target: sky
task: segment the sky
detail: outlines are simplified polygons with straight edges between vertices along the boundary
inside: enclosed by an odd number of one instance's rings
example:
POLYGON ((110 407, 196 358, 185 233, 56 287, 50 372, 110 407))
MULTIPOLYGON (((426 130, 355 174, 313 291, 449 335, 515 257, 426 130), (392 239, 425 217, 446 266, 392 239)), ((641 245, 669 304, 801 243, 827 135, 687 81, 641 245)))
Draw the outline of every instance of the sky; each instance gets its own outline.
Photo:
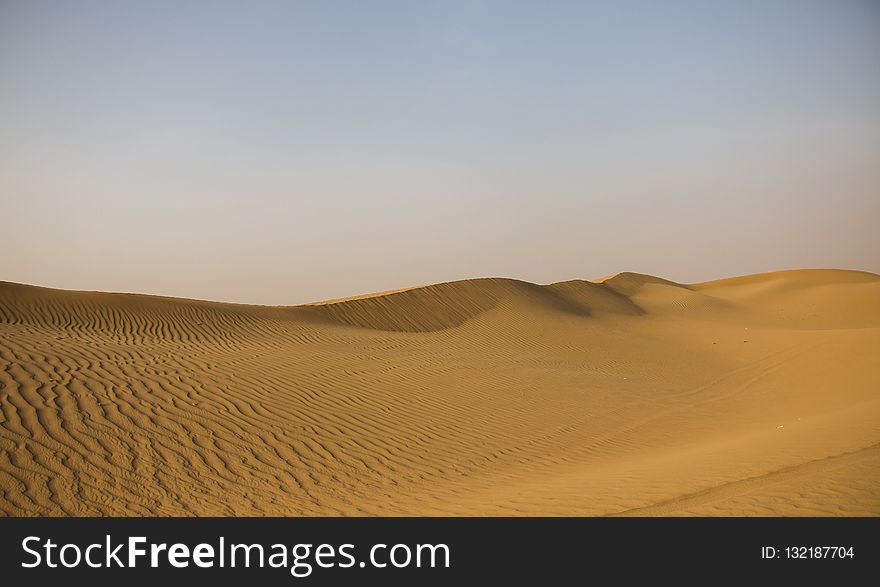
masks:
POLYGON ((612 1, 358 1, 264 2, 0 0, 0 280, 71 289, 137 292, 233 302, 286 305, 465 278, 503 276, 541 283, 636 271, 687 282, 789 268, 832 267, 880 272, 880 5, 876 0, 612 1))

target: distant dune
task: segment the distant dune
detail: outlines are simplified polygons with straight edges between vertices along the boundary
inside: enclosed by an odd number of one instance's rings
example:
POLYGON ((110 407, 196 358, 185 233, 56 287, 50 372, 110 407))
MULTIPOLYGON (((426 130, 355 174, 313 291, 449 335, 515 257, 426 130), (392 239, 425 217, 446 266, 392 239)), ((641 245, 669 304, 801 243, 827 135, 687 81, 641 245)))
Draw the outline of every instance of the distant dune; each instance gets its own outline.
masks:
POLYGON ((259 307, 127 294, 64 291, 0 282, 0 513, 16 515, 880 515, 880 275, 853 271, 801 269, 685 285, 646 275, 623 273, 596 281, 569 281, 544 286, 508 279, 465 280, 297 307, 259 307))

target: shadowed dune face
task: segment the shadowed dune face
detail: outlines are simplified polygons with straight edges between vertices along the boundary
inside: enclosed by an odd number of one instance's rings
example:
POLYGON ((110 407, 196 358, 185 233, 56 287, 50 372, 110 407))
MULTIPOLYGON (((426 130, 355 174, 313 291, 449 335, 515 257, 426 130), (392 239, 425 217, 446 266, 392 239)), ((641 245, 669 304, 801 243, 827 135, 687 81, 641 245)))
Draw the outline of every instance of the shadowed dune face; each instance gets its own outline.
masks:
POLYGON ((571 281, 544 286, 506 279, 467 280, 306 306, 283 308, 223 304, 135 295, 61 291, 0 282, 0 511, 7 515, 332 515, 402 514, 481 515, 879 515, 880 501, 880 276, 853 271, 807 270, 758 275, 687 285, 627 272, 597 282, 571 281))
POLYGON ((495 278, 445 283, 373 296, 365 296, 342 301, 311 305, 305 308, 315 315, 340 324, 378 330, 409 332, 432 332, 456 327, 498 307, 518 308, 524 313, 555 313, 588 316, 595 311, 630 314, 640 313, 641 309, 627 298, 608 287, 584 281, 571 281, 542 286, 516 280, 495 278))

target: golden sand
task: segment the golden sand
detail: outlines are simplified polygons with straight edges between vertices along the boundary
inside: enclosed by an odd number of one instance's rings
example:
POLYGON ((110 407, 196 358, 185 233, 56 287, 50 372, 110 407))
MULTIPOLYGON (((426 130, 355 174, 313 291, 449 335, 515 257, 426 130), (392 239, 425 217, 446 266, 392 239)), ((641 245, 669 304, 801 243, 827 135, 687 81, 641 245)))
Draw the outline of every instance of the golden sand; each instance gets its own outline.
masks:
POLYGON ((804 269, 688 285, 626 272, 598 282, 572 281, 543 286, 507 279, 459 281, 316 305, 282 308, 225 304, 137 295, 62 291, 0 282, 0 512, 9 515, 614 515, 880 515, 880 275, 850 271, 804 269))

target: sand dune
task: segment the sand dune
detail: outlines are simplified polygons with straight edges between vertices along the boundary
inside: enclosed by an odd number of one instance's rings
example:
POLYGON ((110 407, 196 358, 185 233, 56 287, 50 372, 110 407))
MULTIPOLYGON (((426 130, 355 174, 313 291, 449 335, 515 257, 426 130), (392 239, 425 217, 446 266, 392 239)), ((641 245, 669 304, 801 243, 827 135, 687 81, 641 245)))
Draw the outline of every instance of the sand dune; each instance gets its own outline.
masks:
POLYGON ((498 515, 879 515, 880 507, 880 276, 852 271, 808 270, 780 272, 686 285, 628 272, 597 281, 570 281, 544 286, 502 278, 460 281, 298 307, 258 307, 136 295, 64 291, 0 282, 0 512, 9 515, 357 515, 379 514, 498 515))

